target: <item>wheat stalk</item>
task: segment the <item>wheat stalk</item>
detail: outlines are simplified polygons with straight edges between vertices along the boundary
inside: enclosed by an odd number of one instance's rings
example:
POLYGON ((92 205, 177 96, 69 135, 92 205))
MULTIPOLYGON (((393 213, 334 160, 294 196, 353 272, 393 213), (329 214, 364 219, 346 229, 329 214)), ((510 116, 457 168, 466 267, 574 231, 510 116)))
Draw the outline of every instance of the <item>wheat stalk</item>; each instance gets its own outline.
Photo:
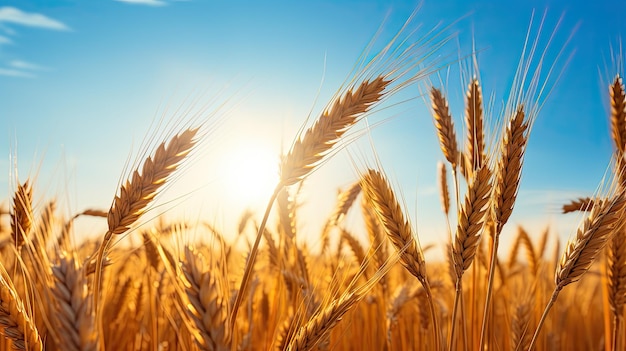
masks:
POLYGON ((523 105, 519 105, 507 124, 502 137, 498 161, 496 165, 495 178, 491 202, 491 219, 494 225, 493 244, 490 263, 487 289, 483 314, 481 333, 479 344, 481 349, 484 341, 493 287, 493 283, 499 243, 499 237, 503 227, 508 220, 513 210, 520 182, 524 154, 528 139, 529 122, 526 118, 523 105))
POLYGON ((458 216, 458 220, 455 238, 452 244, 452 258, 455 276, 455 300, 452 315, 452 324, 450 334, 449 348, 452 349, 455 341, 456 321, 457 310, 459 302, 462 302, 462 277, 464 273, 470 266, 475 256, 488 207, 491 188, 491 171, 488 165, 484 165, 474 173, 470 181, 463 205, 460 209, 458 216))

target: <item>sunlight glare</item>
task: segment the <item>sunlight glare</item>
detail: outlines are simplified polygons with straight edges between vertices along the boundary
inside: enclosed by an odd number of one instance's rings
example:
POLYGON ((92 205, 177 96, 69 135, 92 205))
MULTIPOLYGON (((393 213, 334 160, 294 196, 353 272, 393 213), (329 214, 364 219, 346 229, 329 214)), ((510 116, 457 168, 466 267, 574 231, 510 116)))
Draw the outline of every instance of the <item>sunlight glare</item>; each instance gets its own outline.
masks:
POLYGON ((225 187, 224 192, 229 194, 232 200, 243 207, 254 206, 258 206, 268 201, 270 196, 278 181, 278 156, 274 153, 265 145, 254 143, 239 143, 232 148, 231 151, 224 153, 224 165, 222 177, 222 183, 225 187))

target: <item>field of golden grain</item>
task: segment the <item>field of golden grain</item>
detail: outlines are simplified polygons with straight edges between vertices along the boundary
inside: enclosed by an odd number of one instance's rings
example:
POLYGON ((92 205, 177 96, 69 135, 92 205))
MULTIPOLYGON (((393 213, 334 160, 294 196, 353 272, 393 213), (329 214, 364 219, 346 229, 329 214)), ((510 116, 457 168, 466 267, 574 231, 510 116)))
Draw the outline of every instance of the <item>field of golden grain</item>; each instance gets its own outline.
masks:
POLYGON ((626 97, 619 71, 605 93, 611 102, 610 119, 615 152, 611 175, 597 195, 563 204, 563 212, 578 212, 584 218, 570 242, 562 243, 548 231, 532 236, 520 225, 508 253, 500 247, 500 236, 514 210, 529 136, 542 107, 543 79, 540 72, 553 71, 541 52, 523 54, 507 103, 496 125, 488 129, 480 79, 469 79, 461 126, 448 105, 447 87, 429 83, 425 78, 442 67, 425 59, 448 40, 435 36, 416 45, 401 46, 414 37, 401 32, 389 46, 362 65, 316 119, 304 127, 280 160, 280 177, 265 213, 242 212, 237 233, 225 235, 203 220, 195 223, 157 220, 138 226, 160 192, 172 182, 209 132, 207 123, 177 123, 155 147, 142 153, 123 178, 109 208, 67 214, 57 208, 56 199, 33 203, 39 185, 32 179, 15 179, 14 194, 0 217, 0 350, 530 350, 626 350, 625 304, 626 300, 626 233, 623 224, 626 214, 626 97), (426 262, 424 252, 438 248, 421 246, 417 232, 405 212, 402 199, 381 167, 374 165, 359 170, 360 176, 337 196, 336 210, 329 215, 320 234, 321 250, 311 250, 297 238, 298 186, 342 146, 347 132, 360 121, 381 110, 390 97, 417 83, 425 84, 434 127, 440 143, 442 161, 438 166, 440 186, 440 206, 448 225, 447 253, 441 261, 426 262), (85 239, 72 228, 75 220, 88 215, 107 223, 108 230, 97 239, 85 239), (349 212, 359 213, 366 233, 356 233, 342 223, 349 212), (274 227, 267 224, 270 217, 276 218, 274 227), (487 138, 486 130, 497 131, 487 138))

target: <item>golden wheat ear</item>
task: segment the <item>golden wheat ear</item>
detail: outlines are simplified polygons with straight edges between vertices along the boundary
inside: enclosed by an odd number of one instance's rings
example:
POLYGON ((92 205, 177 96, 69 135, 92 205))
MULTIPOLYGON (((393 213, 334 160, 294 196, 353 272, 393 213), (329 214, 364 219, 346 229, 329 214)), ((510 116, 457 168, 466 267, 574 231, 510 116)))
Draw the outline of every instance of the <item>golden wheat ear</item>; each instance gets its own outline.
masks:
POLYGON ((447 100, 439 88, 432 87, 430 91, 430 95, 432 107, 432 113, 441 149, 446 159, 451 165, 454 171, 456 171, 459 161, 459 150, 452 116, 450 112, 447 100))
POLYGON ((470 83, 467 91, 466 104, 465 119, 467 130, 467 139, 465 159, 467 160, 466 169, 473 171, 480 169, 486 161, 485 146, 485 138, 482 93, 479 81, 475 78, 470 83))
POLYGON ((28 180, 22 184, 18 184, 13 200, 13 205, 11 213, 11 226, 12 234, 11 236, 19 254, 19 250, 24 244, 25 238, 29 233, 32 226, 33 211, 32 206, 32 188, 28 180))
POLYGON ((13 348, 19 350, 28 350, 39 351, 43 350, 43 346, 42 341, 36 326, 32 319, 32 314, 28 312, 16 291, 8 275, 2 266, 0 266, 0 334, 11 340, 13 348))
POLYGON ((280 166, 280 181, 283 186, 293 185, 305 177, 320 165, 326 155, 330 153, 334 145, 338 142, 348 129, 362 119, 370 109, 384 98, 386 89, 391 81, 381 75, 371 80, 364 81, 360 85, 347 90, 343 96, 335 101, 304 134, 301 138, 296 141, 289 152, 283 159, 280 166))
POLYGON ((594 204, 594 199, 590 197, 583 198, 581 197, 571 201, 567 203, 562 206, 562 213, 564 214, 579 211, 589 211, 593 208, 594 204))
POLYGON ((621 78, 618 74, 609 88, 611 108, 611 128, 613 140, 618 151, 622 154, 625 152, 626 146, 626 97, 624 85, 621 78))
POLYGON ((159 191, 185 158, 191 151, 196 142, 195 137, 200 129, 196 128, 186 130, 172 138, 166 145, 165 141, 159 145, 154 155, 147 158, 144 163, 141 172, 137 169, 133 172, 132 177, 121 186, 119 195, 116 195, 112 205, 107 214, 108 230, 109 234, 121 234, 126 232, 139 218, 146 210, 159 191))

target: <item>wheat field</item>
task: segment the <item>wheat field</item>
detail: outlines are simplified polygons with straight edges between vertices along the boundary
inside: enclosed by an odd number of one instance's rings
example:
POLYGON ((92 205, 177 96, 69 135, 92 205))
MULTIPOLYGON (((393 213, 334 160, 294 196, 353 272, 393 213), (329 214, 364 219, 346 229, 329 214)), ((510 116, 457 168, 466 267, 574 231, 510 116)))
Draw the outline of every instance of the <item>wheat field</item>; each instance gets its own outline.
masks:
POLYGON ((403 47, 412 36, 402 32, 385 49, 361 65, 316 119, 302 128, 280 160, 280 176, 264 213, 242 212, 237 233, 221 233, 207 220, 193 223, 171 220, 142 221, 160 193, 175 181, 210 132, 204 122, 175 123, 151 149, 143 151, 123 176, 108 209, 89 209, 69 214, 59 209, 55 198, 34 202, 39 184, 33 179, 15 179, 14 194, 0 214, 0 350, 550 350, 626 350, 626 227, 626 95, 619 69, 604 94, 610 102, 610 120, 614 153, 608 175, 595 195, 563 204, 563 213, 577 212, 582 220, 571 240, 561 243, 552 232, 529 233, 522 224, 509 223, 520 186, 526 149, 533 125, 541 113, 545 77, 538 73, 553 70, 541 54, 523 54, 509 97, 499 119, 489 118, 479 78, 470 79, 466 88, 465 109, 460 116, 448 106, 447 87, 433 83, 442 63, 428 60, 430 53, 447 44, 449 37, 438 34, 413 46, 403 47), (362 167, 354 183, 338 192, 335 209, 322 225, 319 250, 311 250, 298 234, 298 187, 353 137, 349 132, 367 118, 383 110, 395 95, 419 84, 424 87, 424 102, 429 106, 442 162, 432 168, 439 173, 440 197, 441 216, 446 219, 448 234, 446 247, 421 246, 417 230, 405 210, 403 197, 379 164, 362 167), (74 221, 85 216, 106 223, 107 229, 99 238, 85 239, 75 232, 74 221), (358 213, 364 233, 357 233, 343 222, 348 213, 358 213), (515 227, 512 247, 501 247, 499 238, 506 226, 515 227), (432 249, 445 252, 441 260, 427 260, 424 253, 432 249))

